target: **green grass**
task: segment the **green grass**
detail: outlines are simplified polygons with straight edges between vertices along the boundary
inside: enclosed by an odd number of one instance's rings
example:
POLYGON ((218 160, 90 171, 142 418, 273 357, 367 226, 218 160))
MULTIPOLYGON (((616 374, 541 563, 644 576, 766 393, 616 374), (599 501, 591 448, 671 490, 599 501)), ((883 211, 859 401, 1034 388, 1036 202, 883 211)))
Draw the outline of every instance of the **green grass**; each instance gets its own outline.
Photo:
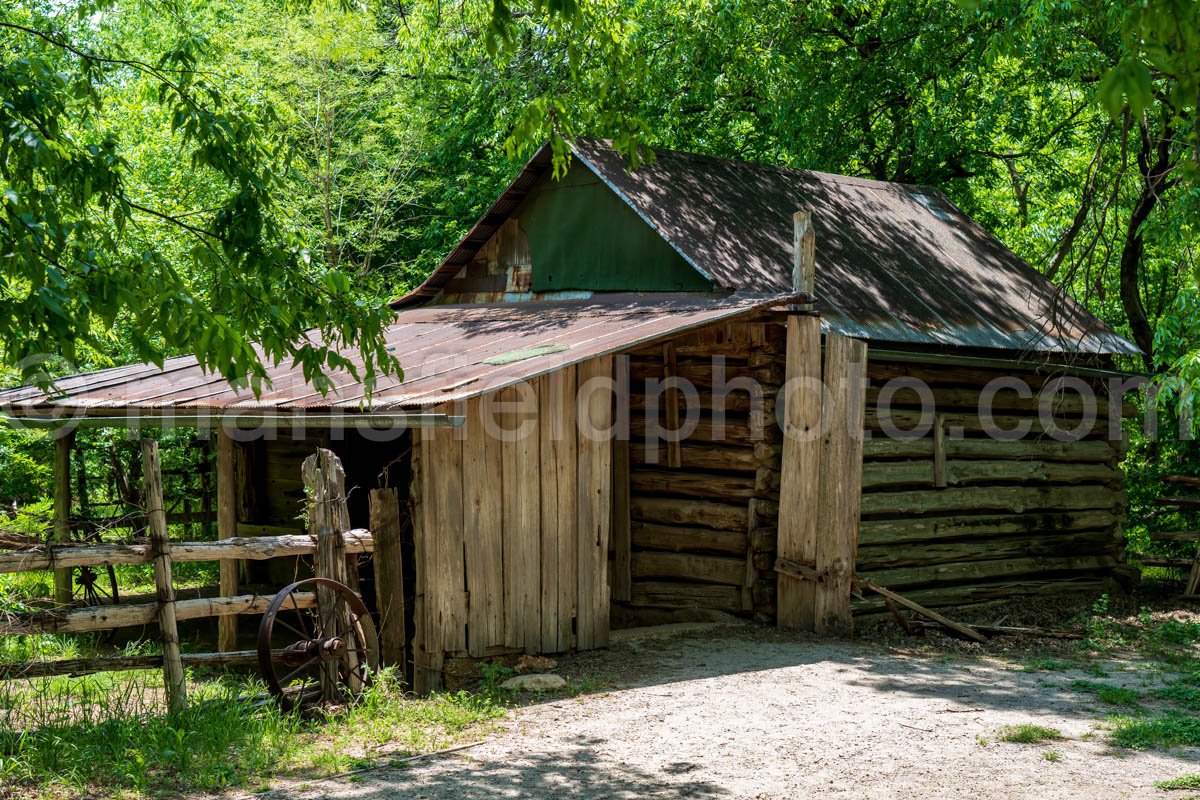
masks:
POLYGON ((1063 736, 1059 730, 1052 728, 1027 723, 1017 725, 1007 726, 1001 729, 998 735, 999 740, 1012 743, 1034 744, 1046 741, 1062 740, 1063 736))
POLYGON ((1117 746, 1140 750, 1155 748, 1168 748, 1186 746, 1200 746, 1200 718, 1190 715, 1172 711, 1164 714, 1140 718, 1121 717, 1113 719, 1109 740, 1117 746))
POLYGON ((372 764, 382 758, 437 749, 483 733, 506 709, 489 697, 462 693, 435 695, 421 700, 405 697, 402 686, 386 671, 353 706, 314 718, 280 712, 275 705, 246 698, 261 688, 240 678, 224 677, 189 681, 189 709, 174 715, 161 712, 161 676, 152 672, 130 672, 0 684, 0 796, 43 797, 99 793, 107 796, 120 793, 133 798, 261 786, 274 775, 318 777, 372 764))
POLYGON ((1085 691, 1094 694, 1098 701, 1107 705, 1135 708, 1139 706, 1141 695, 1138 691, 1131 689, 1108 684, 1082 680, 1076 680, 1070 684, 1070 688, 1077 691, 1085 691))
POLYGON ((1026 662, 1022 670, 1026 672, 1045 671, 1064 671, 1073 669, 1077 666, 1074 662, 1061 659, 1051 658, 1033 658, 1026 662))
POLYGON ((1047 750, 1042 753, 1042 757, 1048 762, 1055 763, 1061 761, 1061 753, 1054 750, 1047 750))
POLYGON ((1155 782, 1155 787, 1164 790, 1200 790, 1200 774, 1188 774, 1173 779, 1155 782))

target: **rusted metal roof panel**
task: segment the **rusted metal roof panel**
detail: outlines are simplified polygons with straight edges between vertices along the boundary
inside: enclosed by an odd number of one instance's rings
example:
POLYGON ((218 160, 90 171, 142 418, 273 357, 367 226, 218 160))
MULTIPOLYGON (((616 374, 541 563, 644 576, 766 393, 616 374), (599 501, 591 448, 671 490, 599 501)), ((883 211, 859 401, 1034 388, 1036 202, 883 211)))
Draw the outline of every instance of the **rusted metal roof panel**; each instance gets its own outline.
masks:
MULTIPOLYGON (((777 292, 791 289, 792 213, 798 210, 812 211, 816 237, 816 292, 825 327, 848 335, 887 342, 1072 353, 1138 353, 1137 348, 1048 281, 934 189, 657 150, 653 163, 629 172, 625 159, 602 140, 578 139, 573 152, 695 268, 724 288, 754 292, 777 292)), ((474 231, 426 283, 399 303, 432 296, 473 255, 474 231)), ((527 165, 513 186, 524 190, 549 173, 549 149, 544 147, 527 165)))
MULTIPOLYGON (((385 379, 376 389, 368 407, 380 411, 427 407, 491 392, 596 356, 622 351, 672 334, 764 308, 805 301, 805 297, 790 291, 763 293, 601 295, 588 299, 501 304, 439 305, 402 310, 385 334, 388 345, 406 370, 403 380, 385 379)), ((58 382, 59 395, 51 401, 37 388, 25 387, 0 392, 0 410, 15 415, 62 410, 139 410, 148 414, 169 409, 206 409, 295 411, 339 409, 355 412, 367 406, 361 383, 345 372, 333 375, 335 389, 324 396, 304 381, 299 366, 269 367, 270 386, 257 399, 249 390, 235 391, 219 376, 204 373, 190 356, 169 359, 162 369, 152 366, 122 367, 69 377, 58 382)))

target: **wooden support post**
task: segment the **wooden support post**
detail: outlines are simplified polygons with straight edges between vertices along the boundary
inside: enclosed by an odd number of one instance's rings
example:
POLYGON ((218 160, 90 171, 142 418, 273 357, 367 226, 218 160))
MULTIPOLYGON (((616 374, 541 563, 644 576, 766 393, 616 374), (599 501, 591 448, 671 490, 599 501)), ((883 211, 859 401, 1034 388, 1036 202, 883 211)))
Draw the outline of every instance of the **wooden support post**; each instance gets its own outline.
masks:
MULTIPOLYGON (((67 543, 70 539, 70 513, 72 496, 71 483, 71 452, 76 432, 72 429, 59 431, 54 441, 54 540, 67 543)), ((72 602, 73 594, 73 571, 68 568, 54 570, 54 597, 56 605, 65 606, 72 602)))
POLYGON ((157 441, 143 438, 141 444, 144 478, 144 499, 154 560, 153 565, 158 605, 158 620, 163 650, 163 667, 168 705, 172 712, 179 712, 187 707, 186 676, 181 658, 172 575, 171 551, 168 536, 157 441))
POLYGON ((794 227, 793 250, 793 272, 792 281, 794 290, 813 294, 815 281, 815 234, 812 223, 811 213, 807 211, 796 211, 793 216, 794 227))
POLYGON ((401 543, 402 533, 398 491, 393 488, 376 488, 369 492, 369 512, 370 526, 375 546, 374 565, 377 606, 379 618, 380 648, 381 664, 397 667, 403 675, 406 664, 406 612, 401 543))
MULTIPOLYGON (((236 443, 224 429, 218 429, 216 434, 217 442, 217 527, 219 540, 238 536, 238 489, 236 481, 235 453, 236 443)), ((222 616, 218 622, 218 649, 222 652, 237 650, 237 616, 222 616)), ((236 595, 238 591, 238 562, 234 560, 222 560, 219 565, 221 595, 227 597, 236 595)))
POLYGON ((829 577, 818 586, 815 598, 815 633, 829 635, 850 635, 853 627, 850 604, 851 582, 855 567, 861 504, 862 456, 865 407, 865 376, 867 349, 865 342, 831 333, 826 336, 825 373, 826 397, 823 409, 824 434, 820 474, 815 568, 829 577))
MULTIPOLYGON (((785 382, 781 399, 784 404, 784 439, 781 460, 781 483, 778 519, 778 554, 780 558, 806 564, 816 563, 817 513, 821 467, 821 378, 820 320, 810 316, 793 316, 788 319, 785 382)), ((809 582, 781 581, 778 588, 777 605, 777 624, 781 629, 815 630, 815 585, 809 582)))
MULTIPOLYGON (((345 475, 340 459, 329 450, 322 448, 303 462, 302 473, 308 499, 307 514, 309 532, 317 538, 317 550, 314 568, 316 577, 329 579, 344 584, 349 583, 349 572, 343 534, 348 528, 348 514, 345 491, 345 475)), ((336 593, 329 588, 317 587, 318 611, 323 631, 349 630, 350 618, 337 619, 336 593)), ((338 679, 339 661, 329 661, 321 666, 322 698, 328 702, 339 698, 338 679)), ((348 658, 348 674, 354 675, 356 661, 351 654, 348 658)))

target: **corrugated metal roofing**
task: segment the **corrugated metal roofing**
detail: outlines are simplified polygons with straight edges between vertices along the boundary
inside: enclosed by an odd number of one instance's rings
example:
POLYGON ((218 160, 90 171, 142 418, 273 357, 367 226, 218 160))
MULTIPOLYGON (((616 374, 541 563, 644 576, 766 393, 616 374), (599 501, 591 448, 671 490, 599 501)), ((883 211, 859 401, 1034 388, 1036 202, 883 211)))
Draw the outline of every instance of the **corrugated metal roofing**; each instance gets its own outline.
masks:
MULTIPOLYGON (((819 309, 826 327, 847 335, 889 342, 1074 353, 1138 353, 1136 348, 1029 266, 935 189, 897 184, 658 150, 654 162, 630 172, 625 159, 602 140, 578 139, 573 152, 690 263, 719 287, 752 292, 777 292, 791 289, 792 214, 798 210, 812 211, 816 238, 816 289, 819 309)), ((550 148, 544 147, 424 286, 397 302, 402 305, 435 295, 513 211, 535 183, 550 173, 550 148)))
MULTIPOLYGON (((501 304, 441 305, 402 310, 386 333, 386 340, 406 371, 402 382, 389 378, 376 389, 370 407, 377 411, 425 407, 487 393, 601 355, 613 353, 665 336, 759 309, 806 299, 791 291, 783 293, 659 294, 618 294, 590 300, 501 304)), ((366 403, 362 385, 345 373, 334 376, 336 390, 323 396, 304 382, 301 370, 293 365, 269 368, 270 385, 258 399, 248 390, 235 391, 219 375, 205 374, 190 355, 167 360, 162 369, 152 366, 121 367, 68 377, 58 382, 59 397, 49 402, 37 388, 26 387, 0 392, 0 410, 16 415, 58 409, 85 410, 138 409, 148 413, 169 409, 266 409, 286 411, 329 409, 357 410, 366 403)))

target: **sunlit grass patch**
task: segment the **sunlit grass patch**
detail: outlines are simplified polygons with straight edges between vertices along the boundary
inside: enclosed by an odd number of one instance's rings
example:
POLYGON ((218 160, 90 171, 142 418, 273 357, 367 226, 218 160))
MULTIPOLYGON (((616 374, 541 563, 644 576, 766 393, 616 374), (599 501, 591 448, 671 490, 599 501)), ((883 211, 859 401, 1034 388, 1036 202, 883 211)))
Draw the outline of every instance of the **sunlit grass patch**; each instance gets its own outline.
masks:
POLYGON ((1165 790, 1200 790, 1200 774, 1186 774, 1173 779, 1156 782, 1154 787, 1165 790))
POLYGON ((1135 718, 1121 717, 1113 719, 1110 735, 1110 741, 1117 746, 1133 749, 1169 748, 1184 746, 1200 746, 1200 719, 1192 715, 1170 712, 1162 715, 1135 718))
POLYGON ((1113 706, 1138 707, 1141 694, 1136 690, 1103 683, 1081 680, 1076 680, 1069 685, 1072 690, 1091 692, 1098 701, 1104 704, 1113 706))
POLYGON ((998 740, 1012 743, 1033 744, 1048 741, 1060 740, 1064 737, 1058 729, 1026 723, 1004 727, 999 731, 998 740))
POLYGON ((262 686, 242 676, 221 676, 189 681, 189 708, 180 714, 164 714, 161 676, 156 670, 10 682, 0 686, 0 796, 51 797, 65 794, 120 793, 133 797, 261 786, 275 775, 323 776, 371 765, 386 757, 431 751, 483 735, 506 708, 494 698, 462 692, 421 698, 408 697, 390 671, 383 672, 356 704, 314 714, 284 713, 261 695, 262 686))

